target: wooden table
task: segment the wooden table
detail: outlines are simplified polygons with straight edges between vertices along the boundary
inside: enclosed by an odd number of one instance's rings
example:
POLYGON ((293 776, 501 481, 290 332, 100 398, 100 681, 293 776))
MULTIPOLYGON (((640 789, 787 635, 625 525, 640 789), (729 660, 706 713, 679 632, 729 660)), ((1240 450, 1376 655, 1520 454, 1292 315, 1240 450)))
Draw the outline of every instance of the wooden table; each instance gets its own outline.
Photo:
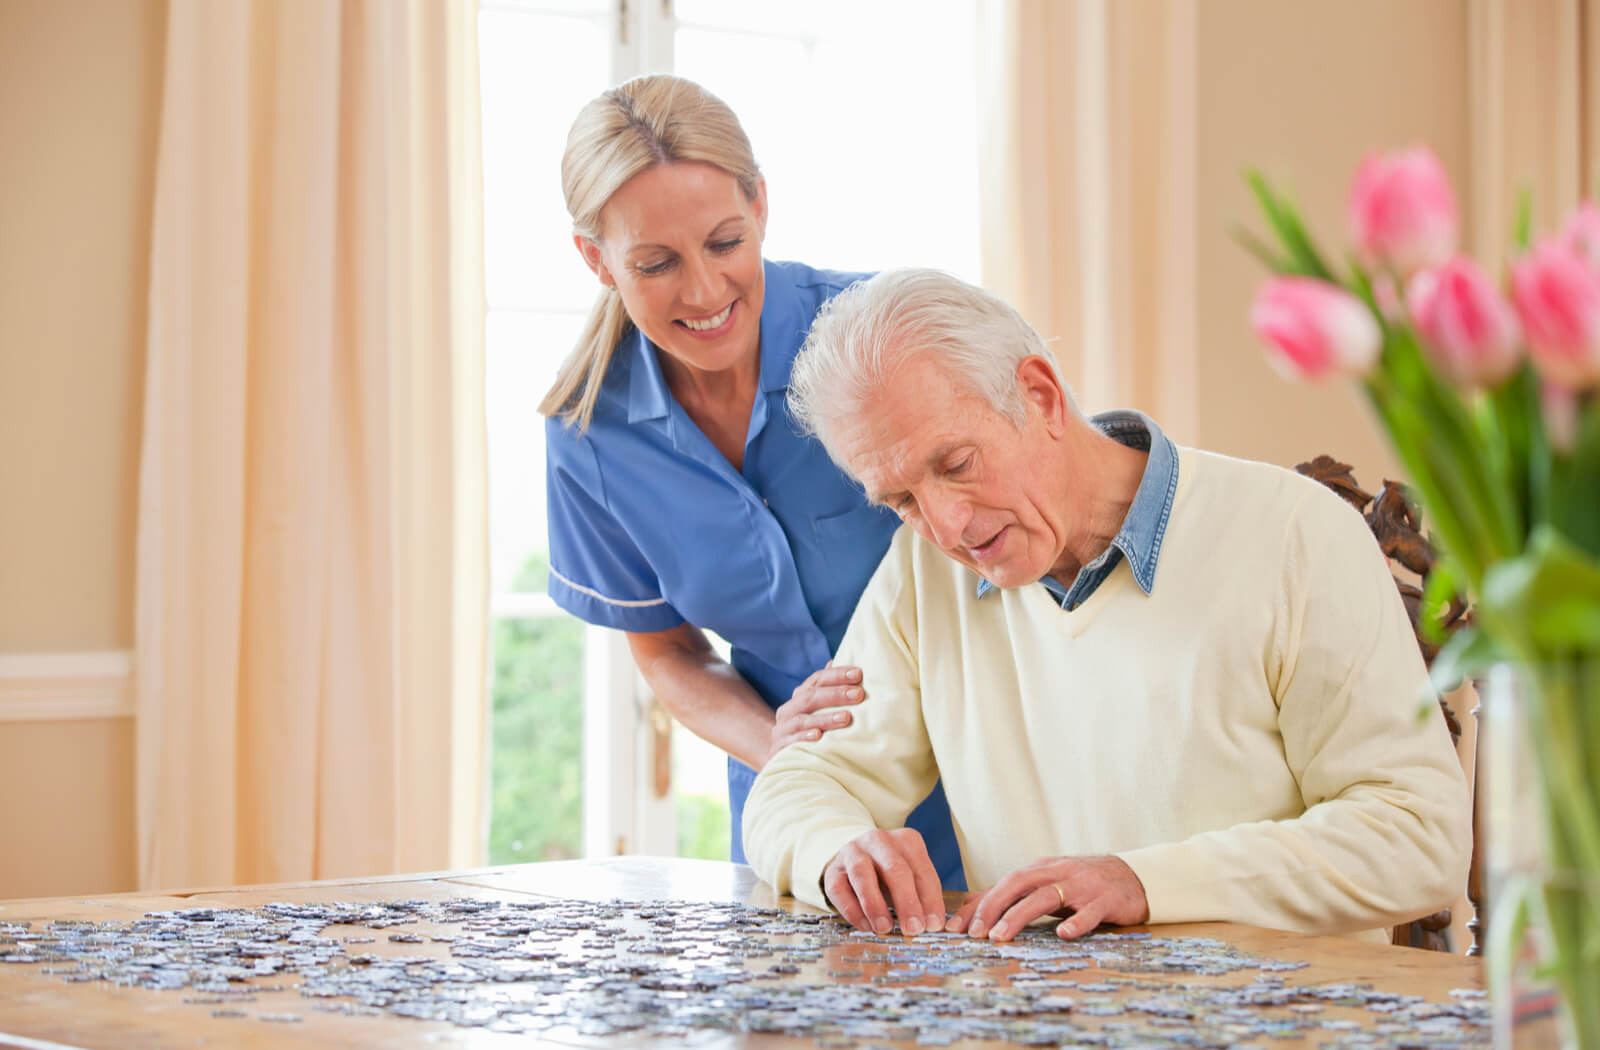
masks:
MULTIPOLYGON (((253 1009, 305 1012, 304 1023, 285 1025, 212 1018, 209 1008, 184 1002, 182 992, 113 987, 101 982, 67 983, 32 964, 0 964, 0 1047, 245 1047, 278 1046, 351 1047, 647 1046, 684 1044, 640 1037, 537 1039, 396 1017, 364 1017, 306 1012, 290 978, 271 982, 292 987, 263 995, 253 1009)), ((245 907, 274 902, 364 901, 403 898, 434 900, 462 897, 514 900, 535 897, 736 902, 800 912, 813 910, 790 899, 780 900, 744 866, 704 861, 627 857, 604 860, 556 862, 463 872, 176 893, 0 901, 0 922, 41 924, 60 919, 131 921, 152 912, 198 907, 245 907)), ((1221 939, 1244 951, 1275 958, 1307 961, 1309 967, 1284 975, 1294 984, 1351 981, 1369 983, 1379 989, 1449 1003, 1451 990, 1483 987, 1477 960, 1406 948, 1378 946, 1341 938, 1306 937, 1226 923, 1152 927, 1157 936, 1201 936, 1221 939)), ((811 1040, 705 1031, 692 1038, 696 1047, 816 1046, 811 1040)), ((384 944, 381 936, 373 951, 423 947, 384 944)), ((444 955, 447 945, 426 945, 444 955)))

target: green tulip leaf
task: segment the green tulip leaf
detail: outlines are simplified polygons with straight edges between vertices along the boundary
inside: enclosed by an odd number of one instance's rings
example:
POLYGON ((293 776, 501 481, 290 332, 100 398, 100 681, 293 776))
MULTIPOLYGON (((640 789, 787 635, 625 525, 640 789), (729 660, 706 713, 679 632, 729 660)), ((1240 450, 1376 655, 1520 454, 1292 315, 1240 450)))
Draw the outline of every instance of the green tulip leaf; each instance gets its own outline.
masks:
POLYGON ((1430 666, 1428 702, 1433 702, 1439 694, 1447 693, 1459 687, 1464 679, 1480 675, 1491 666, 1508 658, 1507 650, 1494 638, 1471 624, 1458 629, 1440 649, 1430 666))
POLYGON ((1282 274, 1290 272, 1294 269, 1291 264, 1274 253, 1271 247, 1241 225, 1235 225, 1230 231, 1235 241, 1260 262, 1269 272, 1282 274))
POLYGON ((1246 179, 1259 205, 1287 255, 1287 260, 1282 272, 1333 281, 1332 273, 1317 252, 1298 215, 1291 202, 1275 194, 1259 171, 1251 170, 1246 173, 1246 179))
POLYGON ((1531 191, 1525 187, 1519 192, 1517 208, 1512 236, 1514 248, 1519 253, 1527 252, 1531 244, 1533 204, 1531 191))
MULTIPOLYGON (((1444 618, 1461 590, 1454 565, 1447 557, 1442 557, 1434 564, 1424 584, 1419 622, 1424 639, 1432 644, 1439 644, 1447 640, 1444 628, 1444 618)), ((1439 545, 1435 542, 1433 546, 1437 550, 1439 545)))
POLYGON ((1600 562, 1549 526, 1539 526, 1531 536, 1526 553, 1494 565, 1485 573, 1479 610, 1484 627, 1497 636, 1529 647, 1531 654, 1551 657, 1573 652, 1600 652, 1600 562))

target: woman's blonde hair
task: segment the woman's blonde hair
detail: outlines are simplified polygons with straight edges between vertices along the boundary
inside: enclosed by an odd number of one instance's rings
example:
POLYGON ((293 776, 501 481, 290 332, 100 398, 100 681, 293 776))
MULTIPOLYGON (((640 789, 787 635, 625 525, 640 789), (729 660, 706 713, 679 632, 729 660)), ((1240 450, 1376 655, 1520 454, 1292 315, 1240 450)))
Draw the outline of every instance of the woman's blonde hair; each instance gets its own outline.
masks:
MULTIPOLYGON (((693 81, 667 75, 649 75, 630 80, 586 104, 572 124, 562 162, 563 191, 576 234, 599 241, 602 209, 616 191, 640 172, 671 161, 708 163, 734 176, 749 201, 758 199, 761 175, 746 135, 730 107, 693 81)), ((616 288, 603 287, 577 342, 539 406, 539 412, 577 424, 580 432, 588 427, 614 349, 632 326, 616 288)))

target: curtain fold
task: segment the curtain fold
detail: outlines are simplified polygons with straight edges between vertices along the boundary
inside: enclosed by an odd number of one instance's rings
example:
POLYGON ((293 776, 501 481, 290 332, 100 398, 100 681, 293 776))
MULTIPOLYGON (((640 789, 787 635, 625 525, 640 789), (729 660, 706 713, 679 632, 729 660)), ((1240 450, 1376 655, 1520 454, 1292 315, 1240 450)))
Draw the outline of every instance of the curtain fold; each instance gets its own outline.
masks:
POLYGON ((472 0, 172 0, 156 189, 137 557, 136 638, 138 856, 141 888, 269 882, 450 867, 474 861, 482 808, 483 699, 487 602, 482 385, 482 268, 475 17, 472 0))
POLYGON ((1189 0, 1156 0, 1132 5, 1103 0, 997 0, 980 8, 981 182, 984 284, 1012 303, 1049 340, 1065 375, 1088 411, 1134 406, 1154 414, 1179 441, 1193 440, 1197 417, 1193 323, 1196 267, 1195 8, 1189 0))
POLYGON ((1600 5, 1592 0, 1472 0, 1468 10, 1469 25, 1472 161, 1470 187, 1462 204, 1468 209, 1470 248, 1494 272, 1500 271, 1508 259, 1520 196, 1530 194, 1534 231, 1551 231, 1581 198, 1595 199, 1600 187, 1600 5))

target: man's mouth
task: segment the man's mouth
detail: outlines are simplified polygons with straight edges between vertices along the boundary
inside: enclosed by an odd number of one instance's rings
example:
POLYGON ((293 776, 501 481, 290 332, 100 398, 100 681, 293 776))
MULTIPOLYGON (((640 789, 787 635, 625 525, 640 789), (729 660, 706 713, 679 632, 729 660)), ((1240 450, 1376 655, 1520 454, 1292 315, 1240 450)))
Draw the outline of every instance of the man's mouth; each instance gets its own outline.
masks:
POLYGON ((1002 528, 987 540, 980 544, 974 545, 968 547, 969 552, 976 557, 983 558, 995 552, 1006 529, 1002 528))

